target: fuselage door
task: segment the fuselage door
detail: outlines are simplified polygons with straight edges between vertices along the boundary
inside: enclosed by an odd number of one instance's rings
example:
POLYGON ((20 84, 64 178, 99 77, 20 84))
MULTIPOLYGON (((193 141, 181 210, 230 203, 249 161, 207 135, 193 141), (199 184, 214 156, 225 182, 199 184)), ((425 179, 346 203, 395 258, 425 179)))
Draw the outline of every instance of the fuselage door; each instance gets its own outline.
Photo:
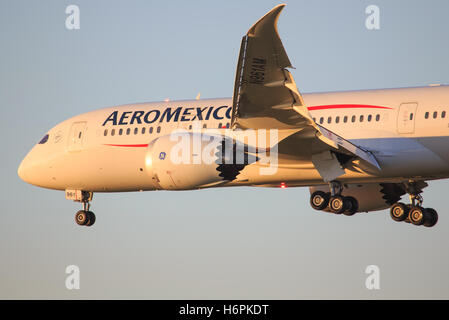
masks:
POLYGON ((83 142, 86 129, 86 122, 76 122, 72 124, 69 136, 68 147, 68 151, 70 152, 74 152, 81 151, 83 148, 83 142))
POLYGON ((403 134, 413 133, 415 129, 415 121, 418 104, 416 103, 402 103, 399 108, 399 111, 397 121, 397 127, 398 133, 403 134))

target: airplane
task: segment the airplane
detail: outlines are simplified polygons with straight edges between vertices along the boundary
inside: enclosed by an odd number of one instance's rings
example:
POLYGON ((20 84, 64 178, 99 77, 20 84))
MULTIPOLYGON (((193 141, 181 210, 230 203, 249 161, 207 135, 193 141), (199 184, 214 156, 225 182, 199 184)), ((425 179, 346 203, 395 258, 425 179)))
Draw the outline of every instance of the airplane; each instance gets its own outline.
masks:
POLYGON ((27 183, 44 188, 65 191, 66 198, 81 203, 83 208, 75 214, 76 224, 91 227, 97 218, 90 209, 93 193, 165 190, 188 190, 240 186, 265 187, 309 187, 311 208, 340 215, 352 216, 356 213, 389 209, 392 220, 419 226, 433 227, 439 221, 436 209, 423 207, 422 193, 428 181, 449 178, 449 86, 433 85, 418 87, 300 94, 289 70, 292 66, 278 34, 277 21, 285 4, 279 4, 261 18, 243 36, 237 65, 233 98, 215 99, 202 99, 129 104, 105 108, 81 114, 66 120, 51 128, 23 159, 18 169, 18 176, 27 183), (183 161, 174 161, 172 155, 180 140, 200 147, 189 151, 183 161), (208 147, 211 161, 197 161, 208 147), (410 203, 399 202, 405 193, 410 197, 410 203), (176 132, 178 140, 172 138, 176 132))

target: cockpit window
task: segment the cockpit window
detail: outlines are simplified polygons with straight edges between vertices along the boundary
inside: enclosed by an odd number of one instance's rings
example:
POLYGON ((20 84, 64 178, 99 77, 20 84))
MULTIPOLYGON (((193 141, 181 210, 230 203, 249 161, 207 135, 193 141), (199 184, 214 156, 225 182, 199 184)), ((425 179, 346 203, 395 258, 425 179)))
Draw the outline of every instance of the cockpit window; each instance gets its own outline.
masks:
POLYGON ((45 144, 48 140, 49 139, 49 135, 47 133, 41 140, 39 143, 40 144, 45 144))
POLYGON ((43 144, 48 141, 48 134, 47 134, 41 139, 43 140, 39 141, 39 144, 43 144))

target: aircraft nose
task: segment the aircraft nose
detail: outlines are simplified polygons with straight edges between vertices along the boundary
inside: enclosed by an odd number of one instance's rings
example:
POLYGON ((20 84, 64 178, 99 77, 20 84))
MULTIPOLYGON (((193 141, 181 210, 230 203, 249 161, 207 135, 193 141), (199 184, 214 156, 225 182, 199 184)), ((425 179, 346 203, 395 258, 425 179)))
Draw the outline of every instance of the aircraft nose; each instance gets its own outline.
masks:
POLYGON ((31 182, 30 172, 29 155, 27 155, 21 162, 18 168, 18 175, 24 182, 31 183, 30 180, 31 182))
POLYGON ((21 162, 17 170, 17 173, 21 180, 32 185, 51 188, 56 180, 54 173, 52 169, 55 161, 55 157, 59 156, 59 153, 53 148, 49 148, 49 145, 44 145, 48 140, 49 136, 47 133, 42 140, 31 149, 21 162))
POLYGON ((36 150, 36 146, 32 149, 31 149, 21 162, 18 168, 17 172, 19 177, 25 182, 34 185, 38 185, 42 182, 42 178, 44 166, 42 166, 42 161, 39 150, 36 150))

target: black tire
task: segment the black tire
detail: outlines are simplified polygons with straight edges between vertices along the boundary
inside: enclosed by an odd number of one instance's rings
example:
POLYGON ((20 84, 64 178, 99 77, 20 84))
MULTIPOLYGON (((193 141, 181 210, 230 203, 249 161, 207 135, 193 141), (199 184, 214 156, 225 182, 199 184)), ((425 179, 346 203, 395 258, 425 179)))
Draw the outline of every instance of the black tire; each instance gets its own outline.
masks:
POLYGON ((409 207, 402 203, 395 203, 390 209, 390 215, 393 220, 399 222, 406 220, 408 216, 409 212, 409 207))
POLYGON ((88 216, 87 212, 83 210, 81 210, 77 212, 75 216, 75 221, 77 224, 82 226, 87 224, 89 219, 88 216))
POLYGON ((96 217, 94 213, 90 211, 87 211, 88 218, 88 222, 84 225, 88 226, 92 226, 95 223, 96 219, 96 217))
POLYGON ((351 196, 343 198, 345 202, 347 202, 346 208, 348 208, 342 213, 348 216, 351 216, 355 214, 358 210, 358 201, 353 197, 349 197, 351 196))
POLYGON ((411 208, 409 214, 409 219, 411 223, 418 226, 423 224, 424 222, 425 211, 424 208, 417 206, 415 206, 411 208))
POLYGON ((424 214, 424 221, 423 225, 426 227, 433 227, 438 221, 438 216, 437 211, 431 208, 426 208, 424 214))
POLYGON ((310 203, 313 209, 318 210, 322 210, 326 208, 328 206, 330 195, 329 193, 326 193, 322 191, 316 191, 311 195, 310 199, 310 203))
POLYGON ((344 197, 343 197, 339 195, 335 195, 337 196, 332 196, 329 201, 329 207, 330 211, 336 214, 340 214, 344 212, 346 210, 347 206, 347 201, 345 201, 344 197))

